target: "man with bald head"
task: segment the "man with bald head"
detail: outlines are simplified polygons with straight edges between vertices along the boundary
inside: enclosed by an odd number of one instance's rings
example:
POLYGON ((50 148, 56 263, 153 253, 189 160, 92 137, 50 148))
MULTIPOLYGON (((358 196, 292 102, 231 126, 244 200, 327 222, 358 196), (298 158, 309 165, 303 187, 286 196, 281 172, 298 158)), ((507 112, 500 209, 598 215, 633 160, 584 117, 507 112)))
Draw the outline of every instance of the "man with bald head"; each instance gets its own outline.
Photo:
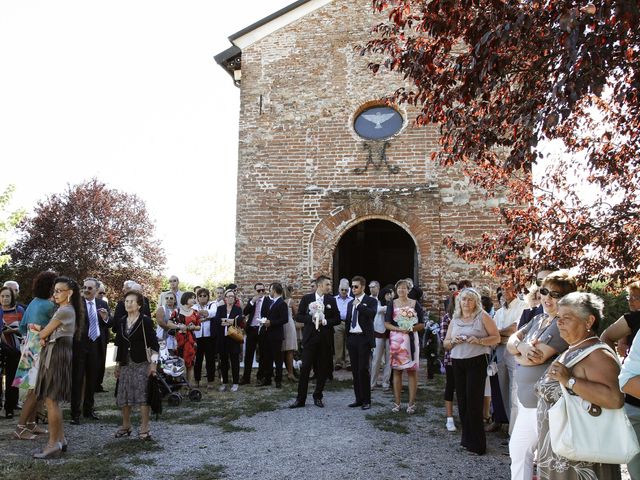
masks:
POLYGON ((173 275, 169 278, 170 291, 161 292, 158 303, 160 305, 165 305, 166 301, 165 300, 165 295, 170 292, 175 295, 176 303, 178 305, 180 305, 180 299, 183 293, 179 288, 179 280, 177 276, 173 275))

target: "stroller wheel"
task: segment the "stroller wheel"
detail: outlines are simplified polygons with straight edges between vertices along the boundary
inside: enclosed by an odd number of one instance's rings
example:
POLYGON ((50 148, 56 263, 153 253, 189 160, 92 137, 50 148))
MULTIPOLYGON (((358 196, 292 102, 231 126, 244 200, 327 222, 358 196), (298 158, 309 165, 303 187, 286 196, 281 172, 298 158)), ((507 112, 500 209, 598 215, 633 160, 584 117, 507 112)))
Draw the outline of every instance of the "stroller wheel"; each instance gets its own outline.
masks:
POLYGON ((193 401, 197 402, 201 401, 202 397, 202 393, 200 390, 196 389, 191 389, 193 390, 190 390, 188 395, 190 400, 193 401))
POLYGON ((168 397, 168 405, 171 406, 179 406, 182 400, 182 397, 177 393, 171 393, 168 397))

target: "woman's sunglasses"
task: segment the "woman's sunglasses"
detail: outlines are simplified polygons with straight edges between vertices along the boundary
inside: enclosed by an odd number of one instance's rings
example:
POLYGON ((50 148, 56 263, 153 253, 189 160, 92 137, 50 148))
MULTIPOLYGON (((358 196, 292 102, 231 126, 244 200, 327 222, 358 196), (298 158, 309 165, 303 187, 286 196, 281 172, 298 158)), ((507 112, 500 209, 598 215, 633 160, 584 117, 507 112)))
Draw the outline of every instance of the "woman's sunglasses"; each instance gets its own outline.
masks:
POLYGON ((551 298, 558 299, 562 298, 564 296, 560 292, 552 291, 546 288, 541 288, 539 291, 540 294, 544 296, 550 296, 551 298))

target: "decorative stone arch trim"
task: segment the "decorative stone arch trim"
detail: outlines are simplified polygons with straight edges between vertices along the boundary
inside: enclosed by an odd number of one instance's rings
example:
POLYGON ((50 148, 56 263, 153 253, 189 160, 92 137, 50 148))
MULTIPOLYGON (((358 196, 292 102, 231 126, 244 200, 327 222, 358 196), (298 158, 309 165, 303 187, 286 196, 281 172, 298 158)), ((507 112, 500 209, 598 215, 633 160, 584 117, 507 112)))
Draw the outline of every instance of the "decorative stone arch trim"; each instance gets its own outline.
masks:
MULTIPOLYGON (((333 263, 333 253, 343 235, 350 229, 357 224, 367 220, 378 219, 392 222, 404 229, 412 238, 416 246, 418 259, 424 259, 429 254, 433 247, 430 243, 431 240, 427 234, 428 230, 419 217, 392 204, 375 205, 376 202, 362 202, 343 207, 341 210, 336 209, 318 223, 310 236, 309 244, 308 273, 311 278, 321 274, 332 275, 333 263)), ((417 274, 420 279, 422 264, 419 261, 417 274)))

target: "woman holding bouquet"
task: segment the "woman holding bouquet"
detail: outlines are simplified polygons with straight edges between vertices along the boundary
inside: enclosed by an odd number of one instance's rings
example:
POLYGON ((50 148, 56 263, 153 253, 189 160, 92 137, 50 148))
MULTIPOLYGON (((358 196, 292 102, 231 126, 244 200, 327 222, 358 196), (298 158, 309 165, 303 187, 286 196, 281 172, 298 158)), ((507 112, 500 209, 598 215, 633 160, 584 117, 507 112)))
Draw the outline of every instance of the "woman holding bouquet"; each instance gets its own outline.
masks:
POLYGON ((461 445, 470 452, 477 455, 483 455, 486 450, 486 440, 483 422, 483 411, 484 389, 489 355, 491 351, 491 347, 499 343, 500 337, 497 327, 490 316, 483 309, 480 293, 471 288, 464 288, 456 299, 455 310, 444 341, 444 348, 451 351, 459 413, 462 427, 461 445))
POLYGON ((419 346, 418 333, 424 329, 423 318, 424 314, 421 305, 415 300, 408 298, 410 287, 406 280, 401 280, 396 283, 395 288, 398 298, 392 301, 387 307, 385 321, 385 328, 390 331, 390 358, 391 366, 394 371, 393 380, 394 401, 393 412, 400 412, 401 406, 402 370, 406 370, 409 383, 409 402, 407 408, 407 413, 412 414, 416 410, 415 402, 417 390, 417 373, 419 365, 419 346))

